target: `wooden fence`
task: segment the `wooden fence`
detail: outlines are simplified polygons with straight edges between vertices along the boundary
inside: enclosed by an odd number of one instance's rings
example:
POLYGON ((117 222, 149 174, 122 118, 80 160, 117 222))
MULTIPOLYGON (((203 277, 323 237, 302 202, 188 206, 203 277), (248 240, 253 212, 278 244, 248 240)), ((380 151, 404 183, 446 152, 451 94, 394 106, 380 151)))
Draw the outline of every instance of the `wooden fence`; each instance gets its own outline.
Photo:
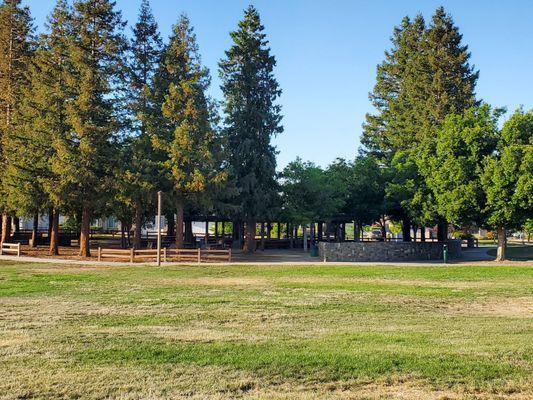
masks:
MULTIPOLYGON (((198 263, 205 262, 231 262, 231 249, 224 250, 192 249, 171 249, 163 248, 161 251, 161 260, 164 262, 194 262, 198 263)), ((129 249, 106 249, 98 247, 98 262, 106 258, 111 259, 115 259, 128 261, 132 263, 136 261, 157 261, 157 249, 145 249, 141 250, 129 249)))

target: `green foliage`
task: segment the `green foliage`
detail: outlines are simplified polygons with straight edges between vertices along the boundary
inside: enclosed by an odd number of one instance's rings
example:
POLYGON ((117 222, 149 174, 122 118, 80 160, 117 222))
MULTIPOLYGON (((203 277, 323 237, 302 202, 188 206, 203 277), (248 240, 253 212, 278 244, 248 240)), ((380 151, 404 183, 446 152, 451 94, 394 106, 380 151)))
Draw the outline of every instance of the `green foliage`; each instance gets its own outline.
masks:
POLYGON ((533 212, 533 171, 531 167, 533 163, 533 110, 525 112, 519 108, 503 126, 497 147, 499 152, 485 159, 484 172, 482 178, 482 182, 487 198, 488 223, 493 227, 514 228, 520 228, 533 212))
MULTIPOLYGON (((22 119, 20 113, 20 104, 25 90, 28 84, 26 72, 30 63, 33 46, 32 39, 33 27, 28 7, 23 7, 20 0, 4 0, 0 5, 0 171, 0 211, 7 212, 13 211, 13 208, 24 208, 28 205, 27 194, 33 191, 32 184, 27 184, 19 191, 25 195, 15 199, 11 198, 17 191, 13 177, 5 179, 6 168, 11 168, 10 173, 14 174, 13 167, 9 165, 15 161, 17 156, 13 152, 20 144, 19 138, 22 119)), ((18 171, 22 175, 26 174, 18 171)))
POLYGON ((303 162, 299 157, 296 160, 288 164, 284 169, 281 175, 282 205, 283 203, 282 220, 300 224, 307 224, 318 221, 323 221, 334 216, 337 213, 341 200, 338 196, 335 196, 335 190, 330 179, 322 169, 311 162, 303 162))
POLYGON ((161 105, 162 115, 165 120, 162 126, 153 129, 152 142, 155 149, 161 153, 161 162, 168 187, 176 203, 186 204, 195 201, 205 201, 208 196, 208 190, 223 181, 224 176, 218 163, 218 152, 217 136, 213 123, 210 101, 205 93, 210 83, 208 70, 202 66, 195 35, 187 17, 183 15, 173 29, 173 33, 163 55, 162 64, 157 72, 158 92, 164 93, 164 101, 161 105))
POLYGON ((122 75, 124 70, 123 64, 125 45, 125 40, 122 34, 123 23, 119 12, 114 10, 114 2, 107 0, 75 1, 72 23, 72 33, 68 41, 68 50, 71 66, 68 78, 68 85, 73 92, 72 101, 66 106, 66 120, 72 129, 55 139, 54 144, 55 156, 52 163, 52 170, 60 178, 56 185, 57 191, 67 197, 69 202, 92 213, 105 206, 106 194, 110 193, 113 183, 112 166, 116 151, 116 138, 120 128, 119 108, 123 105, 118 101, 116 82, 122 75))
POLYGON ((384 172, 382 168, 373 157, 365 156, 360 156, 353 162, 348 162, 342 159, 338 159, 327 168, 327 177, 335 192, 334 197, 336 197, 340 203, 338 214, 346 216, 357 222, 360 226, 364 224, 371 224, 380 218, 383 213, 385 190, 384 172))
POLYGON ((429 161, 435 153, 434 137, 447 115, 462 112, 476 103, 474 90, 478 75, 469 64, 470 54, 467 47, 461 43, 462 37, 452 19, 441 7, 436 10, 428 26, 420 14, 412 20, 405 16, 400 26, 395 28, 392 38, 392 48, 385 53, 385 61, 378 66, 376 84, 370 98, 376 111, 367 115, 362 140, 365 152, 387 161, 392 181, 386 188, 390 215, 401 219, 409 218, 420 224, 432 223, 442 216, 435 206, 431 190, 427 187, 425 170, 429 161))
POLYGON ((130 44, 129 58, 127 68, 127 79, 128 109, 131 120, 131 133, 121 144, 117 156, 119 161, 115 167, 115 193, 111 206, 112 212, 124 223, 131 221, 136 214, 140 226, 146 218, 153 214, 153 202, 157 185, 159 181, 159 175, 157 162, 149 133, 149 123, 155 115, 161 112, 153 100, 154 84, 154 76, 161 56, 162 44, 157 25, 152 14, 148 0, 142 0, 138 20, 132 30, 133 34, 130 44))
POLYGON ((226 147, 226 154, 231 171, 231 178, 240 191, 234 202, 240 206, 245 219, 254 219, 261 216, 267 216, 277 197, 276 169, 276 151, 271 142, 272 137, 282 132, 281 119, 281 107, 275 103, 281 92, 273 73, 276 62, 271 54, 258 11, 251 5, 245 12, 244 19, 239 22, 238 30, 231 33, 233 44, 226 52, 226 58, 219 63, 224 97, 225 125, 224 132, 226 147))
POLYGON ((483 106, 469 109, 460 115, 450 114, 446 118, 436 137, 435 153, 426 156, 423 168, 427 184, 431 189, 434 195, 439 214, 456 225, 465 226, 474 222, 480 224, 484 221, 483 211, 485 206, 485 195, 481 182, 484 159, 495 151, 498 133, 497 119, 487 104, 483 106))
POLYGON ((6 172, 5 179, 9 182, 8 197, 13 209, 20 215, 32 215, 52 207, 66 207, 64 193, 56 186, 61 177, 51 169, 53 161, 56 156, 54 143, 65 135, 71 128, 66 119, 66 105, 72 98, 72 91, 67 83, 67 76, 70 67, 68 49, 68 41, 72 32, 71 19, 71 10, 65 1, 59 0, 48 20, 47 32, 40 36, 37 48, 27 69, 28 85, 24 88, 20 106, 19 124, 16 135, 11 142, 13 156, 6 172))

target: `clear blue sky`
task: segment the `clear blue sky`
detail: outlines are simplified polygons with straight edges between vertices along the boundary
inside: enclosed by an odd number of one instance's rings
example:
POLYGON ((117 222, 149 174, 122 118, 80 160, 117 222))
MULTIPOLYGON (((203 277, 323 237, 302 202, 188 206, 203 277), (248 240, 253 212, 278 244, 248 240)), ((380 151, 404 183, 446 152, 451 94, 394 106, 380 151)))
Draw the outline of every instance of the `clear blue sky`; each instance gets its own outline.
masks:
MULTIPOLYGON (((248 4, 253 3, 260 12, 272 50, 278 61, 276 75, 283 91, 280 101, 283 107, 285 132, 274 140, 279 150, 278 163, 279 169, 298 156, 325 166, 337 157, 354 158, 358 145, 365 113, 372 110, 367 95, 374 85, 376 65, 383 60, 383 51, 391 46, 389 39, 394 26, 400 23, 403 16, 421 12, 428 20, 436 7, 442 4, 452 15, 472 53, 472 61, 480 71, 477 93, 479 97, 496 106, 505 106, 512 110, 518 106, 533 107, 533 1, 480 1, 425 1, 287 0, 152 0, 151 5, 165 40, 180 13, 187 12, 196 31, 204 64, 210 68, 213 78, 212 96, 221 98, 217 68, 217 64, 230 44, 229 32, 234 29, 248 4)), ((55 0, 26 0, 40 30, 54 4, 55 0)), ((117 5, 130 25, 135 22, 140 0, 117 0, 117 5)))

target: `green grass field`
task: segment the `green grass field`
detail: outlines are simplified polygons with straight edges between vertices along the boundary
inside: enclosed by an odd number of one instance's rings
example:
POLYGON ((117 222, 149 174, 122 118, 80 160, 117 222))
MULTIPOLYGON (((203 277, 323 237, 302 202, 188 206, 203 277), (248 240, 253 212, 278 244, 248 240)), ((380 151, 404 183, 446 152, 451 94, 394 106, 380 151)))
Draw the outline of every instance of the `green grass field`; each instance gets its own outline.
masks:
POLYGON ((313 398, 382 399, 438 399, 533 398, 533 267, 475 266, 401 267, 367 266, 258 266, 86 267, 0 262, 0 399, 103 399, 222 399, 245 398, 274 399, 313 398))

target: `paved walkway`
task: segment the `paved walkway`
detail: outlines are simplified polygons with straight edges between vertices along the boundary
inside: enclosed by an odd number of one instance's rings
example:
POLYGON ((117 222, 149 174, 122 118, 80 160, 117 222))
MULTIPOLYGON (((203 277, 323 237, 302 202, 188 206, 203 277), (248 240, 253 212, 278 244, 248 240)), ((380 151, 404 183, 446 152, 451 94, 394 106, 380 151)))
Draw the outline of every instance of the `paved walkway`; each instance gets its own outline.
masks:
MULTIPOLYGON (((253 254, 247 254, 240 252, 234 252, 233 262, 229 263, 216 263, 216 265, 270 265, 274 264, 285 265, 316 265, 324 262, 319 258, 310 256, 301 250, 269 250, 265 251, 258 251, 253 254)), ((23 256, 19 258, 15 256, 1 255, 0 260, 4 260, 24 262, 49 263, 64 265, 97 266, 131 266, 132 264, 128 262, 124 262, 85 260, 62 259, 31 257, 23 256)), ((478 248, 463 250, 463 257, 459 260, 453 260, 450 262, 454 264, 461 263, 482 262, 493 261, 494 257, 487 254, 489 250, 495 248, 494 246, 484 246, 478 248)), ((410 266, 419 266, 444 265, 439 261, 428 261, 426 262, 332 262, 327 264, 334 265, 387 265, 410 266)), ((135 263, 135 265, 149 265, 156 266, 155 262, 135 263)), ((174 265, 195 264, 193 263, 163 263, 162 264, 165 265, 174 265)), ((208 263, 202 263, 202 265, 211 265, 208 263)))

